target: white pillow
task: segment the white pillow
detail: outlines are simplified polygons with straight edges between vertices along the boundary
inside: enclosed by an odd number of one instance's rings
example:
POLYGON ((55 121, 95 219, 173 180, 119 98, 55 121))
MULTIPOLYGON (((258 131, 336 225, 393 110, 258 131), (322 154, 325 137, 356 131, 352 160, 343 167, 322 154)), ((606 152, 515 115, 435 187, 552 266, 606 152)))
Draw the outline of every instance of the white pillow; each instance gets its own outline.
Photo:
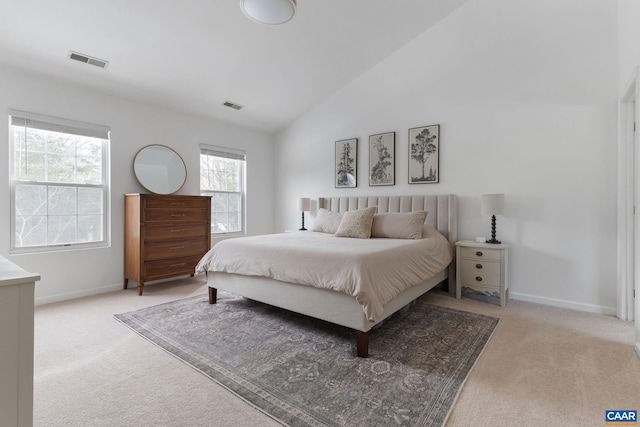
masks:
POLYGON ((348 211, 343 214, 342 220, 335 235, 339 237, 349 237, 366 239, 370 238, 373 219, 375 213, 377 209, 376 206, 357 210, 348 211))
POLYGON ((341 213, 333 212, 323 208, 320 208, 318 211, 313 223, 312 231, 316 232, 320 232, 333 234, 337 231, 343 216, 341 213))
POLYGON ((371 237, 393 238, 400 239, 422 239, 422 229, 428 213, 425 211, 417 211, 408 213, 389 213, 374 215, 371 232, 371 237))

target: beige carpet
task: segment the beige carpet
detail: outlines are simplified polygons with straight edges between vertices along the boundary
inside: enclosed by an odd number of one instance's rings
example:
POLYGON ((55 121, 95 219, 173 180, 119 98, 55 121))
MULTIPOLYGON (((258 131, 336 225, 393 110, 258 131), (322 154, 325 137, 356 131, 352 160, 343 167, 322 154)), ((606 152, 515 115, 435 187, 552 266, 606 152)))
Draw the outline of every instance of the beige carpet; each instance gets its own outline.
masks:
MULTIPOLYGON (((226 390, 117 322, 112 315, 206 292, 203 277, 145 286, 145 295, 139 298, 135 289, 36 307, 35 326, 34 426, 275 426, 279 424, 226 390)), ((633 350, 634 324, 609 317, 513 301, 504 308, 469 299, 456 300, 436 291, 429 296, 429 303, 499 317, 501 321, 468 379, 448 420, 447 426, 603 426, 605 409, 640 409, 640 362, 633 350)))

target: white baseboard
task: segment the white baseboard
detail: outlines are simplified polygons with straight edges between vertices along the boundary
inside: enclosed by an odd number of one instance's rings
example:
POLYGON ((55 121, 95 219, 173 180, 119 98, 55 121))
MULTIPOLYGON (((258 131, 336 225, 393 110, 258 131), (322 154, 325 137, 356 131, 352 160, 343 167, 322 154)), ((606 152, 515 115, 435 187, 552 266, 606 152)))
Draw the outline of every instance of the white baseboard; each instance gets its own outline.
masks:
POLYGON ((542 297, 518 293, 513 293, 509 292, 509 298, 511 299, 529 302, 558 307, 606 315, 615 316, 617 315, 617 311, 615 307, 608 307, 589 304, 579 303, 578 302, 542 297))
MULTIPOLYGON (((95 295, 121 290, 123 289, 123 282, 116 284, 108 285, 96 288, 86 289, 64 293, 43 297, 36 297, 34 301, 34 306, 57 302, 78 298, 95 295)), ((183 275, 174 277, 146 282, 148 284, 154 284, 172 281, 184 278, 189 278, 191 275, 183 275)), ((129 289, 137 287, 137 282, 130 280, 129 283, 129 289)))
POLYGON ((83 297, 105 293, 124 289, 123 288, 123 283, 109 285, 96 288, 86 289, 64 293, 43 297, 35 297, 34 303, 36 306, 46 304, 68 300, 83 297))

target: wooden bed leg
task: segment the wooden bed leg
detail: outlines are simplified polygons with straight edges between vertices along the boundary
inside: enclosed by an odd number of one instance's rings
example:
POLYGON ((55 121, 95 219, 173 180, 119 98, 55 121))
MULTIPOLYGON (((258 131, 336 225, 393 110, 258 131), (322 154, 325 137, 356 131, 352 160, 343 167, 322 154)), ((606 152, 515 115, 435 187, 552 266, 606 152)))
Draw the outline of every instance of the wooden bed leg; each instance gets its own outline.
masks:
POLYGON ((369 334, 369 332, 364 332, 356 330, 356 335, 357 355, 358 357, 367 358, 368 356, 369 334))
POLYGON ((217 302, 217 289, 210 287, 208 288, 209 292, 209 304, 216 304, 217 302))

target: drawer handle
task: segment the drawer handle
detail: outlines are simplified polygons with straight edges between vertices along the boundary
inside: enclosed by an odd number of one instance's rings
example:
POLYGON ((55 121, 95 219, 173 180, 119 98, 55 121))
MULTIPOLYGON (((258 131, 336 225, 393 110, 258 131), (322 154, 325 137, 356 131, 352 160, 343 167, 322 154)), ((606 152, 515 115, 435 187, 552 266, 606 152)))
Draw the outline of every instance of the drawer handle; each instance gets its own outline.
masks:
POLYGON ((476 268, 478 269, 482 269, 483 268, 482 264, 476 264, 476 268))
POLYGON ((180 264, 174 264, 170 266, 173 268, 180 268, 185 266, 185 263, 178 263, 180 264))
POLYGON ((184 229, 175 229, 170 231, 172 232, 170 233, 181 233, 185 231, 184 229))
POLYGON ((481 251, 477 251, 476 254, 476 256, 481 257, 479 256, 483 256, 483 253, 481 251))
POLYGON ((172 247, 171 250, 181 250, 185 248, 185 246, 175 246, 177 247, 172 247))
POLYGON ((186 215, 184 214, 171 214, 171 217, 183 217, 186 215))
POLYGON ((476 276, 475 279, 476 281, 480 282, 482 281, 482 277, 478 276, 476 276))

